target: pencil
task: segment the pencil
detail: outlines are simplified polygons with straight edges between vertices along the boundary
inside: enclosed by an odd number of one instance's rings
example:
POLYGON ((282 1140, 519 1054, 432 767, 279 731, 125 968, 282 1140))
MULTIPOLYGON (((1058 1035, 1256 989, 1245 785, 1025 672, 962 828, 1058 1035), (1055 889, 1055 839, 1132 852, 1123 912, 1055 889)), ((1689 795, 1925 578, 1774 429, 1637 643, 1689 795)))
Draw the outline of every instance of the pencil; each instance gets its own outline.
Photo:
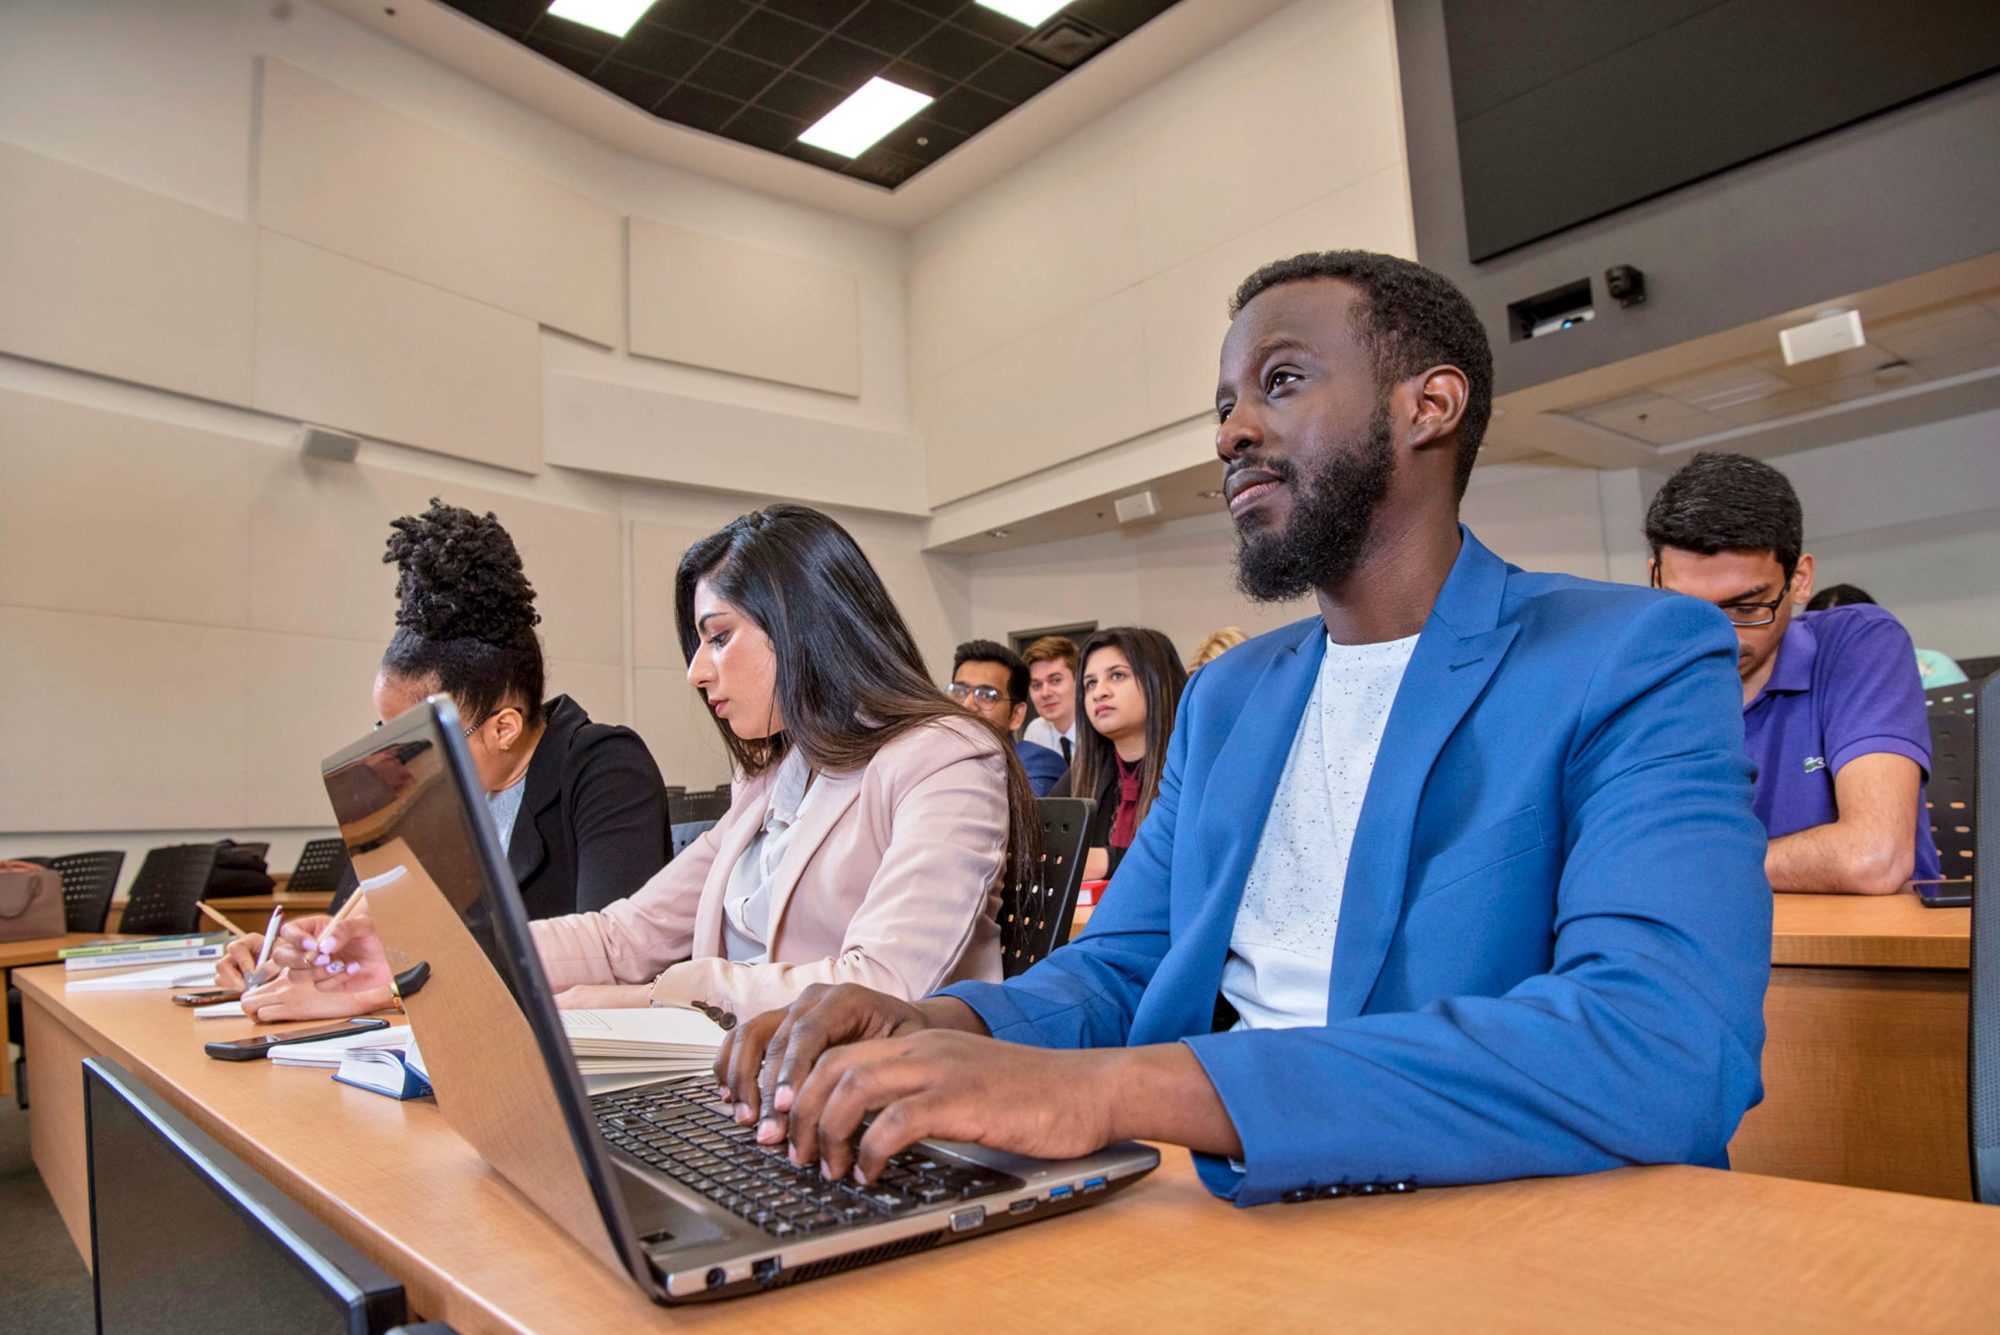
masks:
MULTIPOLYGON (((342 923, 363 899, 364 895, 358 891, 349 897, 326 925, 320 929, 318 936, 314 943, 314 955, 325 954, 324 948, 325 934, 342 923)), ((329 967, 323 964, 322 968, 329 967)))
POLYGON ((230 919, 204 902, 198 902, 197 907, 201 913, 225 929, 235 937, 241 938, 249 934, 230 919))

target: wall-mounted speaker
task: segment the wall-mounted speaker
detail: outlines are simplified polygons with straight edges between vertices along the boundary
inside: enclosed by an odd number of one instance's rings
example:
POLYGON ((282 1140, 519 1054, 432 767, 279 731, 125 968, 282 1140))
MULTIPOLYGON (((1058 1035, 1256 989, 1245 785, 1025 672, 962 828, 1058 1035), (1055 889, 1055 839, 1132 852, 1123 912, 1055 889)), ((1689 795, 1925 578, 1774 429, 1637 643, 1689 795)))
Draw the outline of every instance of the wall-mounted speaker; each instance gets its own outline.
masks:
POLYGON ((295 433, 294 442, 305 456, 341 462, 353 463, 357 456, 359 441, 358 437, 329 428, 302 423, 295 433))

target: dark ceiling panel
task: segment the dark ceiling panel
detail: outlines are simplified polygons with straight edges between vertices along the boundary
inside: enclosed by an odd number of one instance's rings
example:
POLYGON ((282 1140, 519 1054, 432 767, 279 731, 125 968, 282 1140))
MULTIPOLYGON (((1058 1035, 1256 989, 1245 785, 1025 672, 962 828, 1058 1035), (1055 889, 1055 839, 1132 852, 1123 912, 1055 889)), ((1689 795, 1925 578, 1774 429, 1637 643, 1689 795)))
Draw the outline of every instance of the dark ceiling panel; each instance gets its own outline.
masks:
MULTIPOLYGON (((1071 54, 1030 52, 1036 31, 968 0, 659 0, 622 39, 547 14, 547 0, 442 0, 446 4, 658 117, 892 190, 1064 76, 1071 54), (853 161, 797 142, 800 132, 878 74, 936 99, 918 116, 853 161)), ((1085 44, 1065 44, 1087 59, 1174 4, 1176 0, 1074 0, 1038 30, 1044 35, 1061 24, 1081 31, 1085 44)))

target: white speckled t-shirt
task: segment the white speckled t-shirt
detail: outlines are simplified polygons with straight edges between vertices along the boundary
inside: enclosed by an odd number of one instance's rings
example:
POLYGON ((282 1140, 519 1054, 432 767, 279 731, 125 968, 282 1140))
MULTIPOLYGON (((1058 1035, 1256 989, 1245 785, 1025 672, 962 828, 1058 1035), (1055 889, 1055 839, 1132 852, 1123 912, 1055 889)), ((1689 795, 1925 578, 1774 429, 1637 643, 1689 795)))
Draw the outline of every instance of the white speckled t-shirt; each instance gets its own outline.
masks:
POLYGON ((1418 636, 1350 647, 1328 641, 1325 659, 1304 710, 1248 875, 1222 976, 1222 993, 1239 1014, 1238 1029, 1323 1026, 1346 869, 1356 825, 1390 711, 1418 636))

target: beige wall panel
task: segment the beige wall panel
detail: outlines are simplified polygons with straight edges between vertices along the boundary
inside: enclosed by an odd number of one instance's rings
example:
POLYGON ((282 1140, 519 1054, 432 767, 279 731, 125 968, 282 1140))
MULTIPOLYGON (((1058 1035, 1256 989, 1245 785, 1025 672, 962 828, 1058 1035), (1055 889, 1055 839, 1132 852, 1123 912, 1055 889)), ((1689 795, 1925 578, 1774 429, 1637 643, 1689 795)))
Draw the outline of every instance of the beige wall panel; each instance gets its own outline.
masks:
POLYGON ((257 187, 257 222, 277 231, 458 293, 607 346, 617 343, 622 272, 618 212, 507 160, 280 61, 267 59, 263 68, 257 187))
POLYGON ((393 632, 395 568, 381 563, 392 518, 423 511, 433 495, 481 513, 494 512, 515 540, 529 578, 537 590, 543 640, 549 657, 608 664, 623 663, 619 523, 612 514, 529 499, 387 468, 326 463, 272 451, 264 457, 252 522, 251 623, 260 629, 352 639, 382 648, 393 632))
POLYGON ((380 269, 264 231, 259 237, 256 406, 261 409, 525 472, 540 469, 540 367, 537 332, 534 322, 380 269))
POLYGON ((750 496, 927 515, 922 445, 909 435, 765 410, 579 375, 552 373, 544 377, 545 415, 544 459, 550 464, 705 489, 723 488, 750 496))
POLYGON ((929 459, 929 485, 933 504, 953 500, 1143 433, 1152 424, 1147 421, 1142 307, 1136 289, 1120 294, 947 375, 918 385, 917 402, 929 459))
POLYGON ((632 217, 629 226, 629 348, 635 354, 855 397, 861 394, 858 283, 853 271, 658 222, 632 217))
POLYGON ((245 710, 248 670, 242 631, 0 607, 0 698, 6 714, 8 762, 0 766, 0 809, 9 828, 47 830, 241 826, 245 816, 245 710))
POLYGON ((236 405, 249 402, 252 393, 253 231, 244 224, 8 144, 0 143, 0 350, 236 405))
POLYGON ((1401 162, 1400 95, 1388 4, 1361 3, 1220 91, 1162 117, 1140 141, 1138 179, 1139 256, 1145 272, 1156 273, 1243 233, 1267 218, 1293 212, 1315 198, 1401 162), (1273 132, 1281 122, 1292 132, 1273 132))
POLYGON ((1497 555, 1527 570, 1563 573, 1596 580, 1606 579, 1607 561, 1596 469, 1551 467, 1544 476, 1492 485, 1481 485, 1478 472, 1461 505, 1461 520, 1497 555))
POLYGON ((0 390, 0 525, 8 555, 0 561, 0 604, 211 625, 245 626, 248 612, 251 445, 240 439, 24 393, 0 390))
POLYGON ((1414 256, 1405 173, 1392 167, 1247 232, 1148 280, 1140 290, 1145 322, 1145 374, 1150 418, 1155 426, 1213 411, 1220 346, 1229 324, 1227 301, 1241 281, 1264 263, 1308 250, 1367 249, 1414 256))
POLYGON ((681 556, 695 542, 713 532, 713 528, 634 522, 631 527, 633 664, 639 667, 681 672, 686 666, 677 638, 674 607, 676 573, 681 556))
POLYGON ((334 820, 320 776, 320 761, 365 733, 376 720, 369 691, 379 658, 378 645, 320 637, 252 633, 245 636, 247 696, 243 706, 246 719, 247 826, 256 827, 329 825, 334 820))
POLYGON ((1136 152, 1131 145, 1122 145, 1056 176, 1038 172, 1034 181, 992 191, 939 250, 918 252, 912 264, 911 313, 913 375, 920 380, 933 378, 1108 297, 1144 277, 1137 243, 1141 226, 1136 203, 1136 152))
POLYGON ((548 662, 548 698, 564 693, 572 696, 597 723, 626 724, 624 669, 617 665, 581 662, 576 660, 550 658, 548 662))
POLYGON ((667 669, 641 668, 634 670, 636 716, 632 724, 646 742, 668 785, 703 789, 730 782, 731 772, 728 756, 699 695, 689 687, 683 673, 667 669))

